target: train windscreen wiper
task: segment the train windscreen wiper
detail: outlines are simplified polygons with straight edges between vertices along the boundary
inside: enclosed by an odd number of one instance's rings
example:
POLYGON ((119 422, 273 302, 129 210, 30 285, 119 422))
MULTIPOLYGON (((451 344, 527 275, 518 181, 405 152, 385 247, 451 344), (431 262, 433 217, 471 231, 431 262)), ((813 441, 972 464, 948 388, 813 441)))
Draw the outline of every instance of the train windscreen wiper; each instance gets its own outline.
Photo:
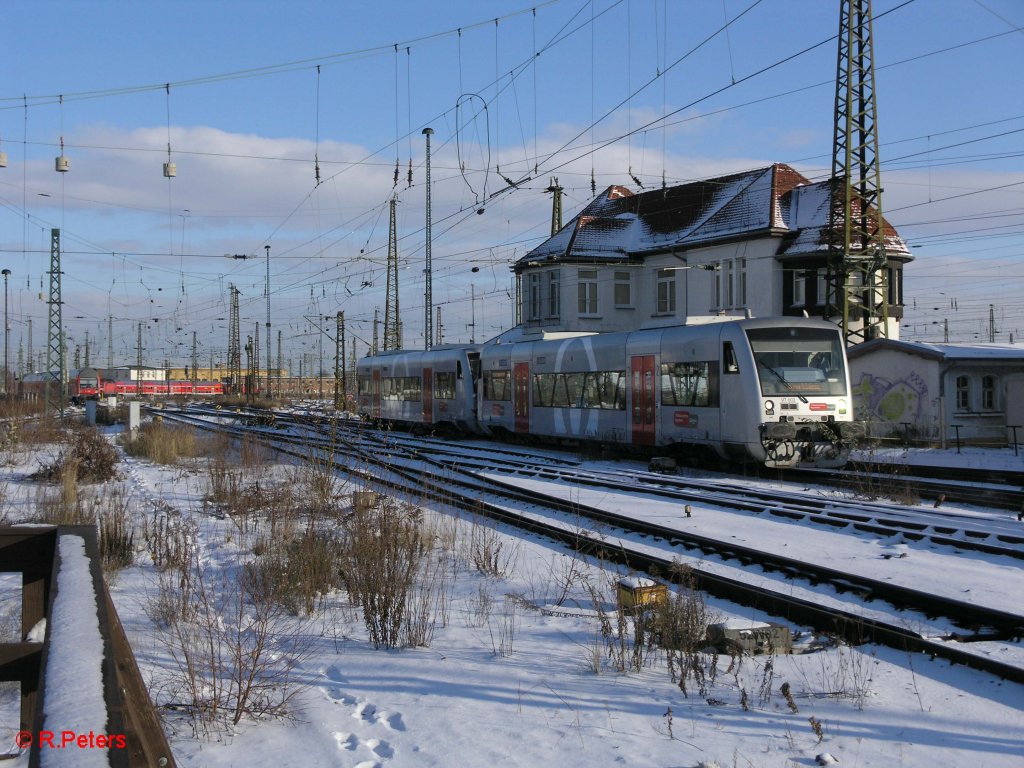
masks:
POLYGON ((771 373, 781 382, 786 389, 792 392, 804 403, 808 403, 807 398, 796 390, 779 372, 770 366, 758 360, 757 364, 771 373))

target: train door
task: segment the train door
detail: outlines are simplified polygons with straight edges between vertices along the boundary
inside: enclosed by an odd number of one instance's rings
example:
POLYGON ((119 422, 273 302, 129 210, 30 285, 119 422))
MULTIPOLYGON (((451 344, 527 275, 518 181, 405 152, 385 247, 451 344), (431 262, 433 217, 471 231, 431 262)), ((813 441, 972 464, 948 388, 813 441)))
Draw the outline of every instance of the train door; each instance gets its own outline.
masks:
POLYGON ((424 368, 422 376, 422 418, 424 424, 433 424, 433 393, 432 372, 432 368, 424 368))
POLYGON ((720 438, 723 443, 744 442, 748 426, 744 381, 736 347, 732 341, 723 339, 721 355, 720 400, 720 438))
POLYGON ((656 420, 655 415, 655 355, 643 355, 631 357, 632 443, 636 445, 654 445, 656 436, 655 429, 656 420))
POLYGON ((372 413, 373 418, 379 419, 381 414, 381 373, 379 369, 374 369, 372 372, 371 385, 372 413))
POLYGON ((514 429, 516 433, 529 433, 529 362, 515 362, 513 372, 514 429))

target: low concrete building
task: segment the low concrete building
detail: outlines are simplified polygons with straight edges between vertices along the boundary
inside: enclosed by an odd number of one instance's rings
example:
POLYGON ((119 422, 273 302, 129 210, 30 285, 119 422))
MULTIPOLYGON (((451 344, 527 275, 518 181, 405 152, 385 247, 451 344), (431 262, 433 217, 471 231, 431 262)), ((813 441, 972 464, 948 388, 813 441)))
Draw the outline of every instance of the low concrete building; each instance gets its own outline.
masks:
POLYGON ((1013 438, 1013 426, 1018 427, 1018 440, 1024 440, 1024 345, 989 343, 931 343, 876 339, 848 349, 855 413, 870 423, 870 434, 877 436, 900 436, 932 442, 943 446, 955 443, 958 436, 962 442, 1006 446, 1013 438))

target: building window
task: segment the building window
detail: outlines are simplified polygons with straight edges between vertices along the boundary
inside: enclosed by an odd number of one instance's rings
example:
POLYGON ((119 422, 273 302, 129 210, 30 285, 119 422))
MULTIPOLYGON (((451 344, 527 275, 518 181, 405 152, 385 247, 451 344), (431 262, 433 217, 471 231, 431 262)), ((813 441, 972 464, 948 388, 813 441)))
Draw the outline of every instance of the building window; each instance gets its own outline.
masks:
POLYGON ((733 262, 730 260, 724 260, 720 266, 722 273, 722 283, 724 292, 720 306, 725 307, 734 307, 733 262))
POLYGON ((548 272, 548 317, 557 319, 560 315, 560 295, 559 291, 560 281, 560 270, 552 270, 548 272))
POLYGON ((538 273, 529 274, 528 299, 529 308, 528 315, 528 320, 539 320, 542 316, 542 290, 541 275, 538 273))
POLYGON ((656 303, 657 309, 657 314, 670 314, 676 312, 676 289, 675 270, 665 269, 659 269, 657 272, 657 299, 656 303))
POLYGON ((816 271, 816 306, 823 306, 829 303, 828 271, 824 268, 821 268, 816 271))
POLYGON ((959 411, 970 411, 970 378, 965 375, 961 375, 956 378, 956 409, 959 411))
POLYGON ((736 290, 737 306, 745 307, 747 304, 747 282, 746 261, 745 257, 736 259, 736 264, 735 275, 737 286, 736 290))
POLYGON ((703 269, 715 269, 713 305, 721 309, 747 306, 747 284, 746 261, 745 257, 723 260, 714 264, 701 265, 703 269))
POLYGON ((627 271, 616 271, 614 274, 614 301, 616 307, 632 307, 632 294, 631 290, 632 276, 631 272, 627 271))
POLYGON ((981 396, 982 400, 981 405, 982 410, 987 411, 992 411, 996 410, 996 377, 991 375, 982 376, 981 389, 981 396))
POLYGON ((793 291, 792 306, 804 306, 806 302, 806 278, 804 270, 793 270, 793 291))
POLYGON ((890 266, 887 270, 888 293, 887 300, 890 305, 903 305, 903 299, 902 270, 890 266))
POLYGON ((596 315, 598 311, 598 269, 578 269, 578 312, 579 316, 588 315, 596 315))

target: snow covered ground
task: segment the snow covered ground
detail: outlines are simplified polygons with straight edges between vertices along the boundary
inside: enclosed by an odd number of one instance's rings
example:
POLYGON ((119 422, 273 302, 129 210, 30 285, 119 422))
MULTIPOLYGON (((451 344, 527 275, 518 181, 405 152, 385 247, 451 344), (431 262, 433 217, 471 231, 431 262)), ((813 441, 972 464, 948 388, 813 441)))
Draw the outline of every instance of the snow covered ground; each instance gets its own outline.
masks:
MULTIPOLYGON (((161 575, 142 540, 142 519, 179 512, 192 524, 200 560, 212 582, 251 560, 265 521, 246 530, 205 501, 210 485, 206 473, 124 458, 119 482, 138 521, 137 564, 117 574, 111 593, 153 697, 160 707, 179 766, 350 766, 388 768, 435 766, 810 766, 830 755, 844 766, 1019 766, 1024 743, 1024 687, 983 674, 885 648, 836 646, 810 653, 706 660, 704 685, 690 678, 685 693, 669 674, 663 653, 651 651, 637 670, 619 671, 595 613, 595 595, 605 610, 613 612, 615 574, 608 565, 581 561, 552 543, 503 531, 492 535, 484 522, 426 510, 423 524, 443 533, 444 584, 428 645, 376 651, 358 609, 343 591, 333 592, 310 617, 287 617, 273 626, 272 653, 289 662, 294 695, 286 718, 243 719, 235 726, 196 727, 181 707, 180 675, 152 617, 161 575), (480 541, 487 540, 498 575, 482 573, 472 560, 480 541)), ((709 528, 734 529, 740 537, 784 540, 790 549, 818 552, 836 562, 877 570, 881 563, 860 538, 824 534, 790 524, 768 522, 709 507, 696 510, 694 521, 709 528)), ((32 518, 40 493, 25 477, 38 466, 38 455, 18 453, 0 471, 4 514, 12 521, 32 518)), ((773 618, 727 603, 710 600, 710 608, 723 620, 760 621, 773 618)), ((963 574, 929 567, 920 588, 957 589, 963 574)), ((1024 579, 1020 567, 995 562, 1004 594, 1021 595, 1024 579)), ((266 493, 273 480, 295 477, 285 467, 262 465, 257 474, 266 493)), ((12 751, 17 711, 8 694, 0 711, 12 751)), ((885 561, 894 570, 909 562, 885 561)), ((665 515, 652 504, 646 514, 665 515)), ((24 755, 8 764, 25 764, 24 755)))

